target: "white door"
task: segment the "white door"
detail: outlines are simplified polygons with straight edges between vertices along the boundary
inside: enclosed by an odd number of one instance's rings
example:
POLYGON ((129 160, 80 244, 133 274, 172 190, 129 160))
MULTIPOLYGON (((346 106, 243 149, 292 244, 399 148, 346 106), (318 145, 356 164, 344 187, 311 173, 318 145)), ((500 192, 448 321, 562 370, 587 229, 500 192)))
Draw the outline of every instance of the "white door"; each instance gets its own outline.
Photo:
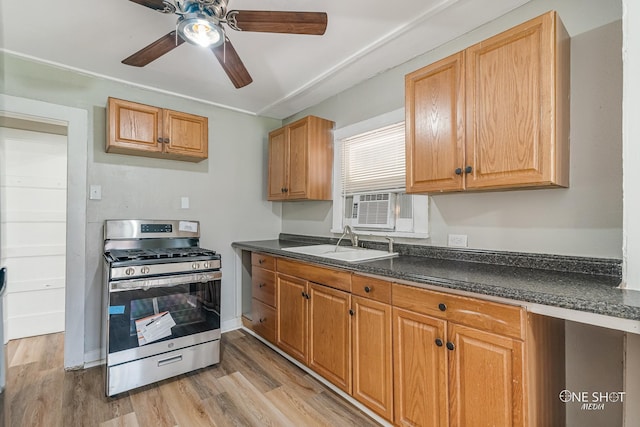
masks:
POLYGON ((1 253, 0 264, 8 267, 8 279, 5 297, 6 339, 12 339, 64 331, 65 307, 66 208, 67 186, 67 136, 0 127, 0 239, 1 253))

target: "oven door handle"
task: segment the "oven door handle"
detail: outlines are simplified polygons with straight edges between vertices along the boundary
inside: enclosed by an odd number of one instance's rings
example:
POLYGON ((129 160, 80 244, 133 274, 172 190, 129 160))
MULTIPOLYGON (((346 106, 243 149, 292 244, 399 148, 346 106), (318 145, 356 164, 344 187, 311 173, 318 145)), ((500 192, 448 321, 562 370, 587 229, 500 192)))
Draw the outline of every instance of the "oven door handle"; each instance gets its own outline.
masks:
POLYGON ((125 280, 113 281, 109 282, 109 292, 114 292, 136 290, 147 290, 152 288, 165 287, 170 287, 184 284, 197 283, 204 283, 221 279, 222 275, 221 271, 209 272, 187 274, 150 278, 125 280))

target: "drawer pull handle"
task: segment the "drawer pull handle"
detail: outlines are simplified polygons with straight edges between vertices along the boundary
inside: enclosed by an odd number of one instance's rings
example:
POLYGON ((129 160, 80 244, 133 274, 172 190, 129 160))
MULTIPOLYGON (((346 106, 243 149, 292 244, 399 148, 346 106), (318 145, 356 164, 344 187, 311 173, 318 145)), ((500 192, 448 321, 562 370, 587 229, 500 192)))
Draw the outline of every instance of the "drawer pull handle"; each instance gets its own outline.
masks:
POLYGON ((157 363, 158 368, 159 367, 178 362, 182 361, 182 355, 178 355, 178 356, 173 357, 161 360, 160 359, 157 363))
POLYGON ((447 349, 453 351, 455 349, 455 345, 451 342, 447 342, 446 345, 447 349))
POLYGON ((438 306, 439 310, 445 312, 447 308, 446 304, 442 303, 438 304, 438 306))
POLYGON ((438 347, 442 347, 443 345, 443 341, 439 338, 438 337, 435 341, 435 343, 438 347))
POLYGON ((372 289, 368 286, 366 286, 365 285, 364 290, 366 293, 370 293, 372 289))

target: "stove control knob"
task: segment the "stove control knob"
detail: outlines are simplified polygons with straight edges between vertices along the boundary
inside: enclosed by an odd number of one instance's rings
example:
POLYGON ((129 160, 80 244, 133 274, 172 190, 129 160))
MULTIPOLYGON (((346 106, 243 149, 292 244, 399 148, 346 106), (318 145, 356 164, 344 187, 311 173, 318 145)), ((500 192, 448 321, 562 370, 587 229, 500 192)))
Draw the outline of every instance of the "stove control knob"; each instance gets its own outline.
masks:
POLYGON ((210 268, 210 263, 208 262, 204 262, 204 266, 205 270, 206 268, 210 268))
POLYGON ((141 268, 141 274, 148 274, 150 272, 150 268, 145 266, 141 268))
POLYGON ((131 267, 130 267, 125 270, 125 274, 129 276, 133 275, 135 273, 135 269, 131 267))
POLYGON ((192 265, 192 269, 198 269, 200 268, 200 264, 198 263, 193 263, 192 265))

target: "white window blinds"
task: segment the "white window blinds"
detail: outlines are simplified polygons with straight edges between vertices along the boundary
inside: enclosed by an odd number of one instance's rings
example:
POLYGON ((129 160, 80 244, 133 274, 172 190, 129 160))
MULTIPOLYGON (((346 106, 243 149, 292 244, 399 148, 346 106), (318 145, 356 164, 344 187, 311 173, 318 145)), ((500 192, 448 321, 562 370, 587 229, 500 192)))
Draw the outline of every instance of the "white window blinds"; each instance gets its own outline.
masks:
POLYGON ((405 144, 404 121, 395 124, 347 138, 341 140, 342 150, 342 178, 344 194, 360 193, 358 192, 397 190, 405 188, 405 144))

